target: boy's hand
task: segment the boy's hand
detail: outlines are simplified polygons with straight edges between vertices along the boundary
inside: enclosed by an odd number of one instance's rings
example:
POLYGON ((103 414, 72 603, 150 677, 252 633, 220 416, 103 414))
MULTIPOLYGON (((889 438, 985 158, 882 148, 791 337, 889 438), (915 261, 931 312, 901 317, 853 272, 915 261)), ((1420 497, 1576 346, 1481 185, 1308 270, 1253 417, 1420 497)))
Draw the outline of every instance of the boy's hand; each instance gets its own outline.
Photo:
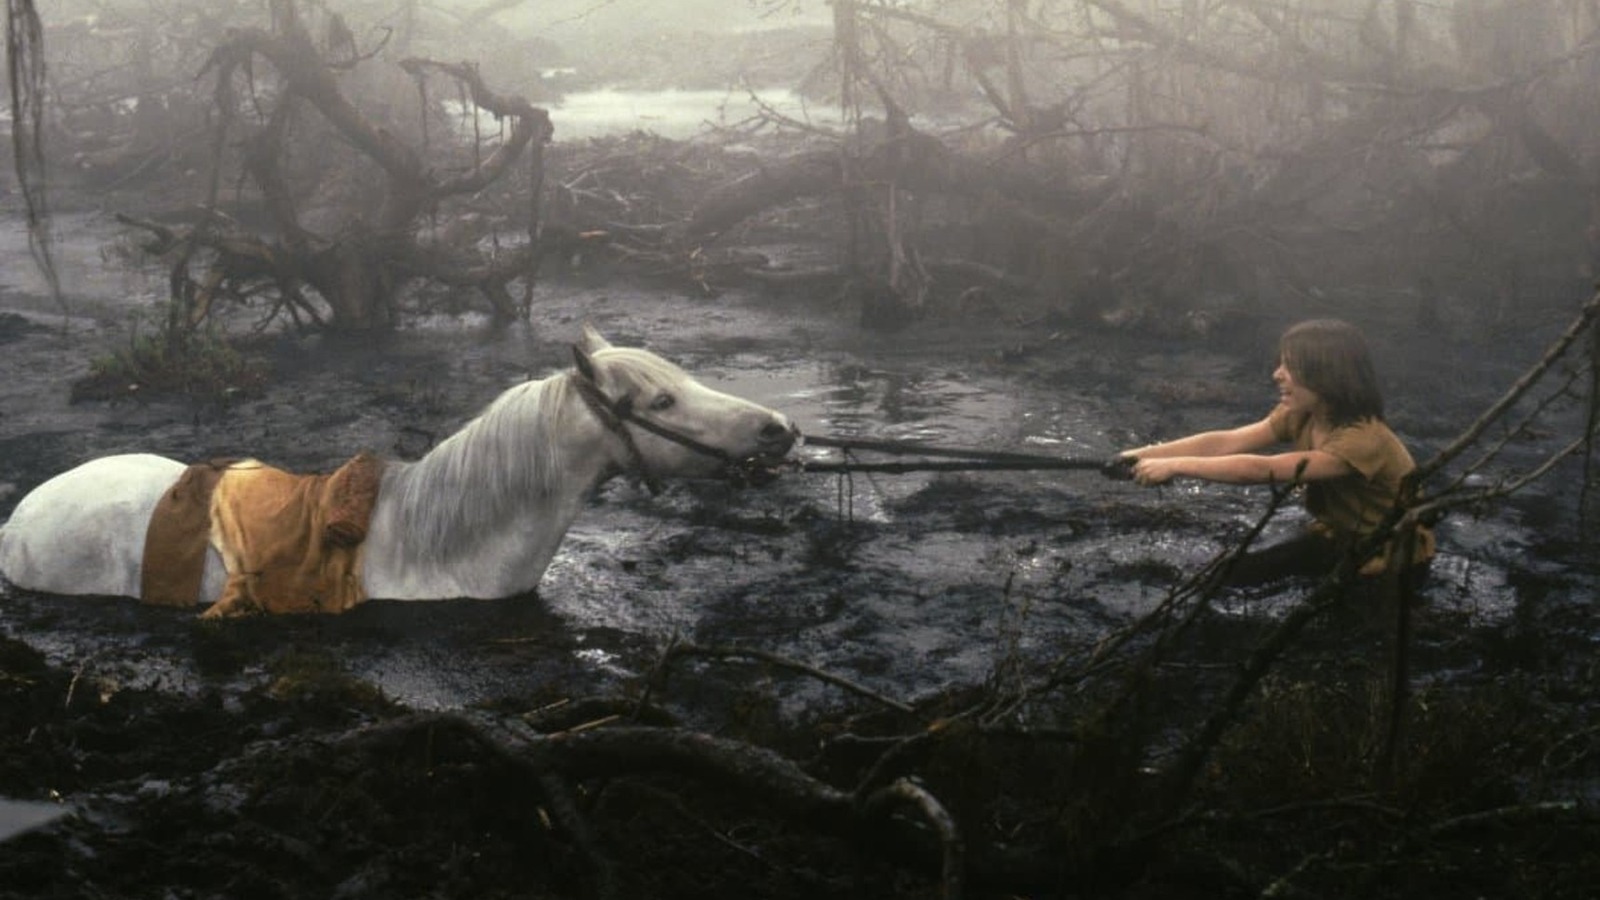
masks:
POLYGON ((1121 481, 1133 480, 1135 467, 1138 462, 1136 457, 1125 455, 1118 455, 1110 458, 1102 466, 1100 470, 1102 475, 1110 479, 1121 481))
POLYGON ((1174 461, 1176 458, 1137 459, 1131 473, 1132 480, 1143 486, 1151 486, 1163 484, 1170 480, 1178 474, 1178 469, 1174 461))

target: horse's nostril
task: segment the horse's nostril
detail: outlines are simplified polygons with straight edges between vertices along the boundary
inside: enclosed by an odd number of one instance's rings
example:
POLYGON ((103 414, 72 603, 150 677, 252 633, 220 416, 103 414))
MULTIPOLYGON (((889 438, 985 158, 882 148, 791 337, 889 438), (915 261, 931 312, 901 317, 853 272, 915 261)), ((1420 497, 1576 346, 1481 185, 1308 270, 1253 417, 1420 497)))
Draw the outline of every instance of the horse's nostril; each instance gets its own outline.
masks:
POLYGON ((777 422, 770 422, 759 431, 759 438, 766 443, 793 442, 793 429, 788 425, 777 422))

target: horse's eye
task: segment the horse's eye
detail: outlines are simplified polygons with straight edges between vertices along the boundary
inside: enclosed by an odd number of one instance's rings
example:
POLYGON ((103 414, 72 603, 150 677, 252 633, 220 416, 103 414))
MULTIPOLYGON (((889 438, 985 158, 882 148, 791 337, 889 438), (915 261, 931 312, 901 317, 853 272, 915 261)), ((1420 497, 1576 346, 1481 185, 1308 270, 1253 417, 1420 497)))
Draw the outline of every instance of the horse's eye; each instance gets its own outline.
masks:
POLYGON ((676 398, 672 395, 667 393, 663 393, 656 396, 650 404, 650 409, 659 412, 667 410, 673 407, 676 402, 676 398))

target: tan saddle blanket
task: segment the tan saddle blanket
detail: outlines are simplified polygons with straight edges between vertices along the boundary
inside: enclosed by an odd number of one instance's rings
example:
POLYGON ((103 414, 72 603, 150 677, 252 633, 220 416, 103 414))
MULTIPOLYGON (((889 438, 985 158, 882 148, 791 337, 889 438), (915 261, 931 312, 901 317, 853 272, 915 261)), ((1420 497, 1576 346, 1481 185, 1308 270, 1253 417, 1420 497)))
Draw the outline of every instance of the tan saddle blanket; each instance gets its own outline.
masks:
POLYGON ((253 460, 208 462, 190 466, 160 500, 151 518, 143 553, 141 596, 149 604, 189 606, 199 602, 207 543, 219 550, 228 574, 223 594, 205 615, 222 616, 250 613, 342 612, 366 600, 360 572, 362 548, 382 476, 383 460, 363 452, 330 474, 294 474, 253 460))

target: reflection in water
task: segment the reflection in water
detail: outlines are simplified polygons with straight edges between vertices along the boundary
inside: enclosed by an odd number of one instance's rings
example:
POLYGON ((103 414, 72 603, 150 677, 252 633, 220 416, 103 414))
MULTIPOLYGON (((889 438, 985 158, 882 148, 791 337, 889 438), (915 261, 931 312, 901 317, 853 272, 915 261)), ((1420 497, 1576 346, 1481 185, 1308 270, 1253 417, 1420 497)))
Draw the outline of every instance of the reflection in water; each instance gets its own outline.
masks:
POLYGON ((703 376, 708 384, 784 411, 808 434, 916 440, 1008 449, 1019 438, 1015 431, 1022 415, 1018 394, 995 382, 958 373, 933 373, 872 368, 854 362, 826 366, 804 361, 775 369, 773 360, 746 358, 703 376))
MULTIPOLYGON (((159 264, 137 267, 120 260, 106 261, 106 249, 128 232, 109 215, 97 212, 54 211, 51 216, 54 241, 53 251, 69 311, 75 314, 89 314, 104 309, 141 308, 166 297, 168 289, 164 268, 159 264)), ((26 223, 17 215, 0 216, 0 258, 11 263, 0 269, 0 289, 5 291, 5 307, 28 312, 61 313, 49 295, 48 287, 31 258, 26 223)))
POLYGON ((641 130, 678 140, 688 139, 712 128, 729 128, 739 126, 762 114, 763 106, 787 117, 822 125, 839 125, 837 113, 830 114, 827 107, 814 108, 791 90, 767 88, 752 92, 705 90, 626 91, 606 89, 569 94, 551 109, 557 140, 580 139, 641 130))
MULTIPOLYGON (((581 140, 644 131, 675 140, 687 140, 714 129, 735 129, 749 124, 766 110, 819 127, 837 127, 842 124, 836 106, 811 104, 790 89, 766 88, 751 90, 624 90, 607 88, 570 93, 548 105, 557 141, 581 140)), ((472 122, 463 116, 460 101, 446 101, 445 106, 467 135, 472 133, 472 122)), ((500 124, 488 112, 480 112, 478 126, 481 135, 498 135, 500 124)))

